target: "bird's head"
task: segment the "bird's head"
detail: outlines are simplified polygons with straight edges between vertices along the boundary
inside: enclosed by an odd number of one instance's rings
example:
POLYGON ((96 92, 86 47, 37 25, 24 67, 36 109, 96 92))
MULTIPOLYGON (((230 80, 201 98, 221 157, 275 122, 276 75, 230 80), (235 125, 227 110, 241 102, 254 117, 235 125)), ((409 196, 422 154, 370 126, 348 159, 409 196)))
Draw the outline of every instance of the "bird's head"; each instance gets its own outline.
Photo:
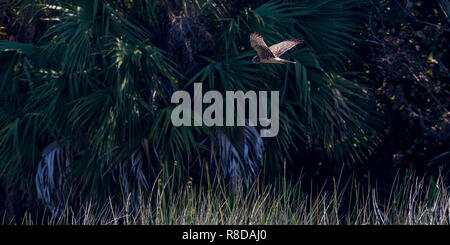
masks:
POLYGON ((260 63, 260 59, 259 56, 254 56, 252 60, 252 63, 260 63))

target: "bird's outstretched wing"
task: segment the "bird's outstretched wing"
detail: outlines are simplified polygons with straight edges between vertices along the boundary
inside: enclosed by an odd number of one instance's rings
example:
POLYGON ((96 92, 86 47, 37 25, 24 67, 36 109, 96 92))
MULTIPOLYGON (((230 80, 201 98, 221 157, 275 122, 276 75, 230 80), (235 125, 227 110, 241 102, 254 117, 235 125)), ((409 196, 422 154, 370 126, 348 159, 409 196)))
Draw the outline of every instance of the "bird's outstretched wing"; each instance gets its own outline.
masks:
POLYGON ((303 41, 303 40, 299 38, 296 38, 288 40, 273 45, 269 47, 270 51, 276 56, 274 57, 278 57, 280 56, 298 44, 302 43, 303 41))
POLYGON ((256 33, 252 33, 250 36, 250 44, 253 49, 255 49, 255 50, 260 58, 261 59, 267 59, 275 57, 271 50, 269 48, 264 41, 264 40, 261 36, 256 33))

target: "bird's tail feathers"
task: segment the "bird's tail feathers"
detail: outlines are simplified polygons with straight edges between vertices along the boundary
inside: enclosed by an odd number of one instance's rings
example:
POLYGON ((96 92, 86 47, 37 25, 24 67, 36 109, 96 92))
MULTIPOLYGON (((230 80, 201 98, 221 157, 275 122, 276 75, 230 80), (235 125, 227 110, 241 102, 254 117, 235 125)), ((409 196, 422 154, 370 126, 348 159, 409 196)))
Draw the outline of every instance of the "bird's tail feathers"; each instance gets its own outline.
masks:
POLYGON ((284 63, 289 63, 296 64, 296 62, 295 61, 291 61, 279 58, 276 58, 277 61, 284 63))

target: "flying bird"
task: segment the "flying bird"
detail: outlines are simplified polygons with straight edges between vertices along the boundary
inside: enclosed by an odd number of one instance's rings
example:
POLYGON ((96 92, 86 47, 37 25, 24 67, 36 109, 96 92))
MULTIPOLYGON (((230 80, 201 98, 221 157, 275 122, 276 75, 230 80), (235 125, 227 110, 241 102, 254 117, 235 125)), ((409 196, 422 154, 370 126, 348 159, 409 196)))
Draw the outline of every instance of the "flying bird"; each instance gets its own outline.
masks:
POLYGON ((273 45, 269 47, 266 44, 264 40, 260 35, 256 33, 252 33, 250 36, 250 44, 255 51, 257 52, 257 56, 254 56, 252 60, 253 63, 277 63, 281 64, 290 63, 296 63, 296 62, 278 58, 283 54, 298 44, 302 43, 304 41, 299 38, 295 38, 284 41, 273 45))

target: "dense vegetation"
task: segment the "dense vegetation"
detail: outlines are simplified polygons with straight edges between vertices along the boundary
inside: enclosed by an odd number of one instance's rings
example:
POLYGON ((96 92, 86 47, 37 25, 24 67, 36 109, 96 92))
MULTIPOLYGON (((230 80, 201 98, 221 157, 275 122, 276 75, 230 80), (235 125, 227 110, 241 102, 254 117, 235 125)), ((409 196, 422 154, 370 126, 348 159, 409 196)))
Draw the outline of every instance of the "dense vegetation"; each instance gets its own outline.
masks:
MULTIPOLYGON (((56 215, 68 207, 83 210, 86 202, 99 203, 124 200, 137 204, 147 195, 150 207, 155 199, 154 183, 169 183, 169 193, 183 193, 184 185, 211 186, 210 179, 231 185, 234 193, 251 192, 254 182, 268 187, 282 177, 284 181, 296 183, 300 179, 336 191, 331 179, 338 176, 354 176, 356 181, 380 184, 377 194, 389 196, 394 178, 399 171, 426 176, 432 184, 439 175, 442 186, 436 193, 445 192, 448 170, 450 125, 448 79, 449 1, 419 1, 300 0, 292 1, 124 0, 33 1, 21 0, 1 0, 0 6, 0 209, 11 215, 20 215, 26 210, 42 210, 44 206, 56 215), (280 90, 280 132, 276 138, 261 138, 255 127, 173 127, 170 121, 172 92, 181 89, 192 90, 193 82, 203 82, 203 90, 280 90), (296 61, 296 65, 252 64, 251 59, 255 54, 248 41, 251 32, 260 33, 269 44, 293 37, 303 37, 306 42, 284 55, 296 61)), ((141 210, 137 205, 129 205, 135 210, 141 210)), ((342 202, 352 203, 351 197, 342 202)), ((275 193, 270 200, 278 200, 275 193)))
POLYGON ((383 156, 372 164, 377 164, 384 162, 390 164, 382 168, 389 168, 389 165, 399 168, 412 167, 421 172, 437 173, 439 168, 448 176, 450 126, 449 125, 448 110, 450 101, 448 80, 449 76, 448 64, 449 38, 449 17, 450 5, 448 1, 383 1, 377 2, 373 0, 369 14, 369 20, 366 26, 365 36, 369 42, 364 48, 371 51, 366 57, 365 69, 373 83, 371 98, 388 117, 382 151, 383 156))
POLYGON ((283 180, 272 185, 263 186, 255 185, 250 188, 245 195, 237 195, 218 180, 208 187, 186 185, 174 192, 172 183, 156 182, 152 189, 143 196, 139 196, 139 204, 136 208, 130 199, 125 199, 121 202, 108 201, 101 205, 92 201, 81 203, 81 208, 75 210, 69 205, 63 208, 59 215, 41 217, 34 213, 26 213, 22 220, 3 218, 0 224, 23 224, 27 225, 44 224, 63 224, 86 225, 99 224, 114 225, 118 224, 133 225, 222 225, 226 224, 243 225, 342 225, 393 224, 416 225, 448 225, 450 221, 450 196, 440 177, 433 182, 426 183, 423 179, 412 177, 401 179, 397 176, 391 184, 391 195, 385 199, 380 196, 377 188, 367 183, 360 183, 356 180, 341 183, 338 179, 333 184, 333 190, 322 189, 317 193, 311 195, 302 190, 314 187, 300 181, 296 183, 288 183, 283 180))

